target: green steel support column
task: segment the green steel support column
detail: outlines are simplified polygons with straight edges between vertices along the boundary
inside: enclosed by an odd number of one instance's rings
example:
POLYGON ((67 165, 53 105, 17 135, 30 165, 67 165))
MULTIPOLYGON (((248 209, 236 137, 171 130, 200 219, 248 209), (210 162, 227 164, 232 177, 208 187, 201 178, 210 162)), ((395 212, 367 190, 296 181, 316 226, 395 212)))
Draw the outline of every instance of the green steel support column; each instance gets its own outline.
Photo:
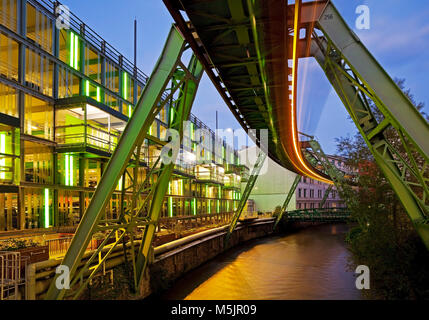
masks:
POLYGON ((286 198, 281 209, 281 211, 279 215, 277 217, 275 223, 273 227, 273 230, 275 230, 278 224, 281 220, 284 213, 286 211, 290 201, 291 200, 293 195, 295 192, 301 178, 301 176, 297 174, 293 182, 286 198))
MULTIPOLYGON (((97 188, 85 213, 79 225, 75 235, 63 260, 61 265, 68 266, 71 280, 79 265, 99 221, 109 201, 111 196, 117 185, 119 178, 123 173, 127 165, 136 146, 140 144, 144 139, 150 126, 159 110, 159 103, 172 74, 175 70, 184 48, 185 44, 184 40, 180 33, 173 27, 170 32, 167 41, 160 58, 157 63, 145 87, 133 114, 126 127, 117 146, 106 167, 97 188)), ((62 299, 65 293, 65 289, 58 289, 55 284, 58 274, 52 281, 45 299, 62 299)))
POLYGON ((328 3, 318 22, 318 26, 327 38, 313 37, 312 52, 347 109, 367 144, 377 163, 399 198, 425 245, 429 250, 429 209, 428 205, 429 197, 428 179, 426 169, 428 165, 429 147, 429 125, 405 95, 372 56, 352 31, 346 24, 332 4, 328 3), (399 151, 386 140, 383 132, 388 128, 392 128, 396 132, 405 151, 408 159, 404 158, 399 151), (372 101, 374 106, 385 118, 379 123, 372 113, 368 100, 372 101))
POLYGON ((260 151, 255 164, 252 171, 242 195, 237 208, 234 213, 227 233, 225 239, 225 246, 227 245, 231 236, 233 231, 234 231, 243 210, 245 206, 249 196, 253 188, 261 169, 265 161, 267 154, 262 151, 260 151))
POLYGON ((326 191, 325 192, 323 197, 319 205, 320 210, 322 208, 323 208, 333 187, 333 185, 329 185, 326 191))
MULTIPOLYGON (((152 249, 152 240, 155 233, 165 196, 167 192, 169 183, 174 167, 175 157, 170 164, 161 164, 161 171, 156 184, 153 190, 153 195, 148 214, 149 219, 152 223, 146 226, 142 240, 136 260, 137 285, 139 285, 144 275, 145 269, 148 263, 148 259, 152 249)), ((183 133, 183 122, 189 119, 193 102, 195 98, 198 86, 203 73, 203 66, 193 54, 188 70, 191 74, 184 77, 192 77, 182 85, 182 90, 175 108, 171 104, 169 108, 173 108, 174 119, 170 122, 170 128, 175 130, 179 133, 180 141, 182 141, 183 133)))

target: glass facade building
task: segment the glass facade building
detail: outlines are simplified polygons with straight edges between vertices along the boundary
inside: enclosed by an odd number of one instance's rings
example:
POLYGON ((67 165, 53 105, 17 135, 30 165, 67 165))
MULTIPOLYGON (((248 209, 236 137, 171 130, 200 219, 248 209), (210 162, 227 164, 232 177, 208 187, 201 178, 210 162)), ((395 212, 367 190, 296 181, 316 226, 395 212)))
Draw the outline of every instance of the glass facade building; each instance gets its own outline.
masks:
MULTIPOLYGON (((56 29, 55 3, 49 0, 0 0, 0 231, 67 226, 77 225, 85 211, 107 163, 130 117, 147 80, 147 76, 84 23, 72 14, 69 29, 56 29)), ((216 139, 214 133, 192 114, 162 210, 162 217, 179 217, 191 215, 218 214, 232 214, 240 198, 240 182, 242 171, 237 152, 222 140, 216 139), (219 154, 203 150, 199 156, 204 158, 203 165, 196 162, 197 145, 214 144, 223 151, 219 154), (195 138, 196 129, 205 129, 209 135, 195 138)), ((141 148, 141 163, 137 171, 140 179, 144 179, 160 153, 168 122, 169 108, 168 104, 156 117, 141 148)), ((127 178, 124 182, 120 181, 106 210, 106 218, 116 218, 123 186, 127 187, 130 183, 127 178)), ((132 197, 127 190, 124 197, 132 197)))

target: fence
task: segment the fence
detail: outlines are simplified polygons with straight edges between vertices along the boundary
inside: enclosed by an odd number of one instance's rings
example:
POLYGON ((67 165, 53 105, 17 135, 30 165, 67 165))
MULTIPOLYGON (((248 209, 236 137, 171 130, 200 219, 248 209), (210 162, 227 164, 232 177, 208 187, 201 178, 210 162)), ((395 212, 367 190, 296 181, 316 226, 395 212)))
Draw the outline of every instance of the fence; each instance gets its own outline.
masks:
POLYGON ((28 263, 28 257, 21 257, 21 254, 18 252, 8 252, 4 251, 0 253, 0 300, 9 300, 13 299, 18 300, 20 296, 19 290, 22 288, 24 289, 24 295, 26 294, 25 279, 26 270, 28 263))

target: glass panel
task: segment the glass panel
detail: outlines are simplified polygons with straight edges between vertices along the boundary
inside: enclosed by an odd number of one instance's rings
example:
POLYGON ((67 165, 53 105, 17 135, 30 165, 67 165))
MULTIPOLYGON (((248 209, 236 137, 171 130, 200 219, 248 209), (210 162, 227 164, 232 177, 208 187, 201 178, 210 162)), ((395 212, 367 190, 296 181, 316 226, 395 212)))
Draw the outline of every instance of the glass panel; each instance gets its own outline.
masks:
POLYGON ((24 146, 25 176, 25 182, 42 183, 46 183, 48 184, 53 182, 53 172, 52 168, 53 160, 53 152, 51 148, 42 144, 37 143, 28 141, 24 141, 24 146))
POLYGON ((0 183, 15 184, 19 184, 19 165, 20 167, 19 158, 20 147, 19 132, 19 128, 15 128, 10 126, 0 124, 0 183))
POLYGON ((52 208, 53 202, 52 191, 48 189, 41 189, 27 188, 24 190, 25 222, 25 228, 31 229, 32 228, 38 228, 49 227, 52 223, 53 219, 52 218, 53 212, 52 208))
POLYGON ((53 140, 53 107, 49 103, 29 95, 25 95, 25 115, 24 119, 25 127, 25 133, 31 135, 37 136, 44 139, 53 140))
POLYGON ((27 3, 27 37, 35 42, 41 46, 46 52, 52 53, 53 46, 52 45, 52 21, 48 17, 38 10, 31 4, 27 3))
POLYGON ((19 228, 18 221, 18 195, 15 193, 0 193, 0 231, 11 230, 19 228))
POLYGON ((17 90, 4 84, 0 83, 0 112, 3 113, 7 114, 11 116, 17 117, 19 116, 19 112, 17 107, 18 103, 18 99, 17 90))
POLYGON ((58 82, 59 87, 58 92, 58 96, 59 98, 63 98, 77 96, 79 95, 80 78, 68 69, 63 67, 59 66, 59 78, 58 82))
POLYGON ((15 32, 17 32, 17 21, 16 17, 17 15, 16 0, 1 0, 0 3, 0 24, 4 25, 5 26, 11 30, 15 32))
POLYGON ((15 41, 9 38, 4 34, 0 33, 0 46, 3 50, 0 50, 0 74, 1 74, 10 79, 18 81, 18 58, 19 54, 18 49, 18 43, 15 41))
POLYGON ((87 46, 86 48, 85 46, 85 75, 92 79, 94 81, 101 83, 101 58, 98 52, 87 46))
POLYGON ((59 59, 66 63, 76 70, 80 70, 80 40, 77 34, 71 30, 60 29, 59 38, 59 59))
POLYGON ((118 68, 108 61, 106 61, 106 80, 105 78, 107 88, 116 93, 119 93, 119 72, 118 68))
POLYGON ((53 69, 54 65, 48 58, 42 55, 42 56, 27 48, 26 51, 26 72, 25 77, 26 81, 26 85, 46 95, 52 96, 53 92, 53 69))

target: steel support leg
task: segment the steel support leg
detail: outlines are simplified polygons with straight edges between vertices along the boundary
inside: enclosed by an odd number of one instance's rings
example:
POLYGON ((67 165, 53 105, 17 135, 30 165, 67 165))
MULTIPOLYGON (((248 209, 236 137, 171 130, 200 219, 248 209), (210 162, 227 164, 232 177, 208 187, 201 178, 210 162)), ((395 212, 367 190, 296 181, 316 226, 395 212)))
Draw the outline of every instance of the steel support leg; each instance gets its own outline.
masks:
POLYGON ((241 198, 238 206, 233 216, 227 233, 225 239, 225 245, 227 245, 229 241, 231 235, 235 228, 243 210, 245 206, 249 196, 253 188, 258 176, 266 158, 266 154, 261 151, 258 156, 255 164, 253 168, 241 198))
MULTIPOLYGON (((181 64, 180 59, 185 48, 185 42, 182 35, 172 26, 165 46, 151 76, 148 81, 136 106, 134 112, 127 125, 109 162, 87 209, 80 223, 61 265, 68 267, 72 284, 76 284, 80 277, 81 282, 92 262, 98 257, 99 263, 92 267, 92 275, 96 272, 116 244, 120 242, 129 228, 136 228, 129 225, 128 221, 119 221, 120 223, 113 226, 100 226, 99 223, 113 192, 117 186, 119 178, 124 172, 135 149, 142 143, 146 136, 150 126, 161 109, 167 102, 170 96, 164 99, 163 95, 168 85, 181 64), (81 269, 77 277, 76 272, 81 263, 82 258, 95 232, 101 230, 110 230, 106 238, 94 254, 81 269), (115 242, 107 247, 107 240, 115 235, 115 242), (105 245, 107 253, 101 258, 102 250, 105 245)), ((53 278, 45 299, 63 299, 66 289, 57 288, 56 283, 58 275, 53 278)), ((140 222, 145 226, 154 222, 146 219, 140 222)), ((83 285, 80 285, 78 292, 82 291, 83 285)))
POLYGON ((323 197, 319 205, 319 207, 321 210, 324 206, 327 200, 329 195, 333 188, 333 185, 329 185, 325 192, 323 197))
POLYGON ((428 249, 429 249, 429 192, 427 172, 429 152, 429 126, 427 122, 400 89, 376 61, 344 21, 332 3, 328 3, 316 26, 323 32, 325 38, 313 37, 313 54, 319 63, 347 109, 374 157, 376 162, 391 185, 403 205, 416 229, 428 249), (399 139, 400 148, 406 151, 406 157, 386 139, 384 133, 388 128, 395 131, 399 139), (376 108, 382 116, 382 121, 377 121, 370 107, 376 108), (373 102, 371 107, 368 101, 373 102))
POLYGON ((281 211, 279 215, 277 217, 273 227, 273 230, 275 230, 278 224, 281 220, 284 213, 286 211, 290 201, 291 200, 293 195, 295 192, 301 178, 301 176, 297 174, 293 182, 286 198, 281 209, 281 211))

